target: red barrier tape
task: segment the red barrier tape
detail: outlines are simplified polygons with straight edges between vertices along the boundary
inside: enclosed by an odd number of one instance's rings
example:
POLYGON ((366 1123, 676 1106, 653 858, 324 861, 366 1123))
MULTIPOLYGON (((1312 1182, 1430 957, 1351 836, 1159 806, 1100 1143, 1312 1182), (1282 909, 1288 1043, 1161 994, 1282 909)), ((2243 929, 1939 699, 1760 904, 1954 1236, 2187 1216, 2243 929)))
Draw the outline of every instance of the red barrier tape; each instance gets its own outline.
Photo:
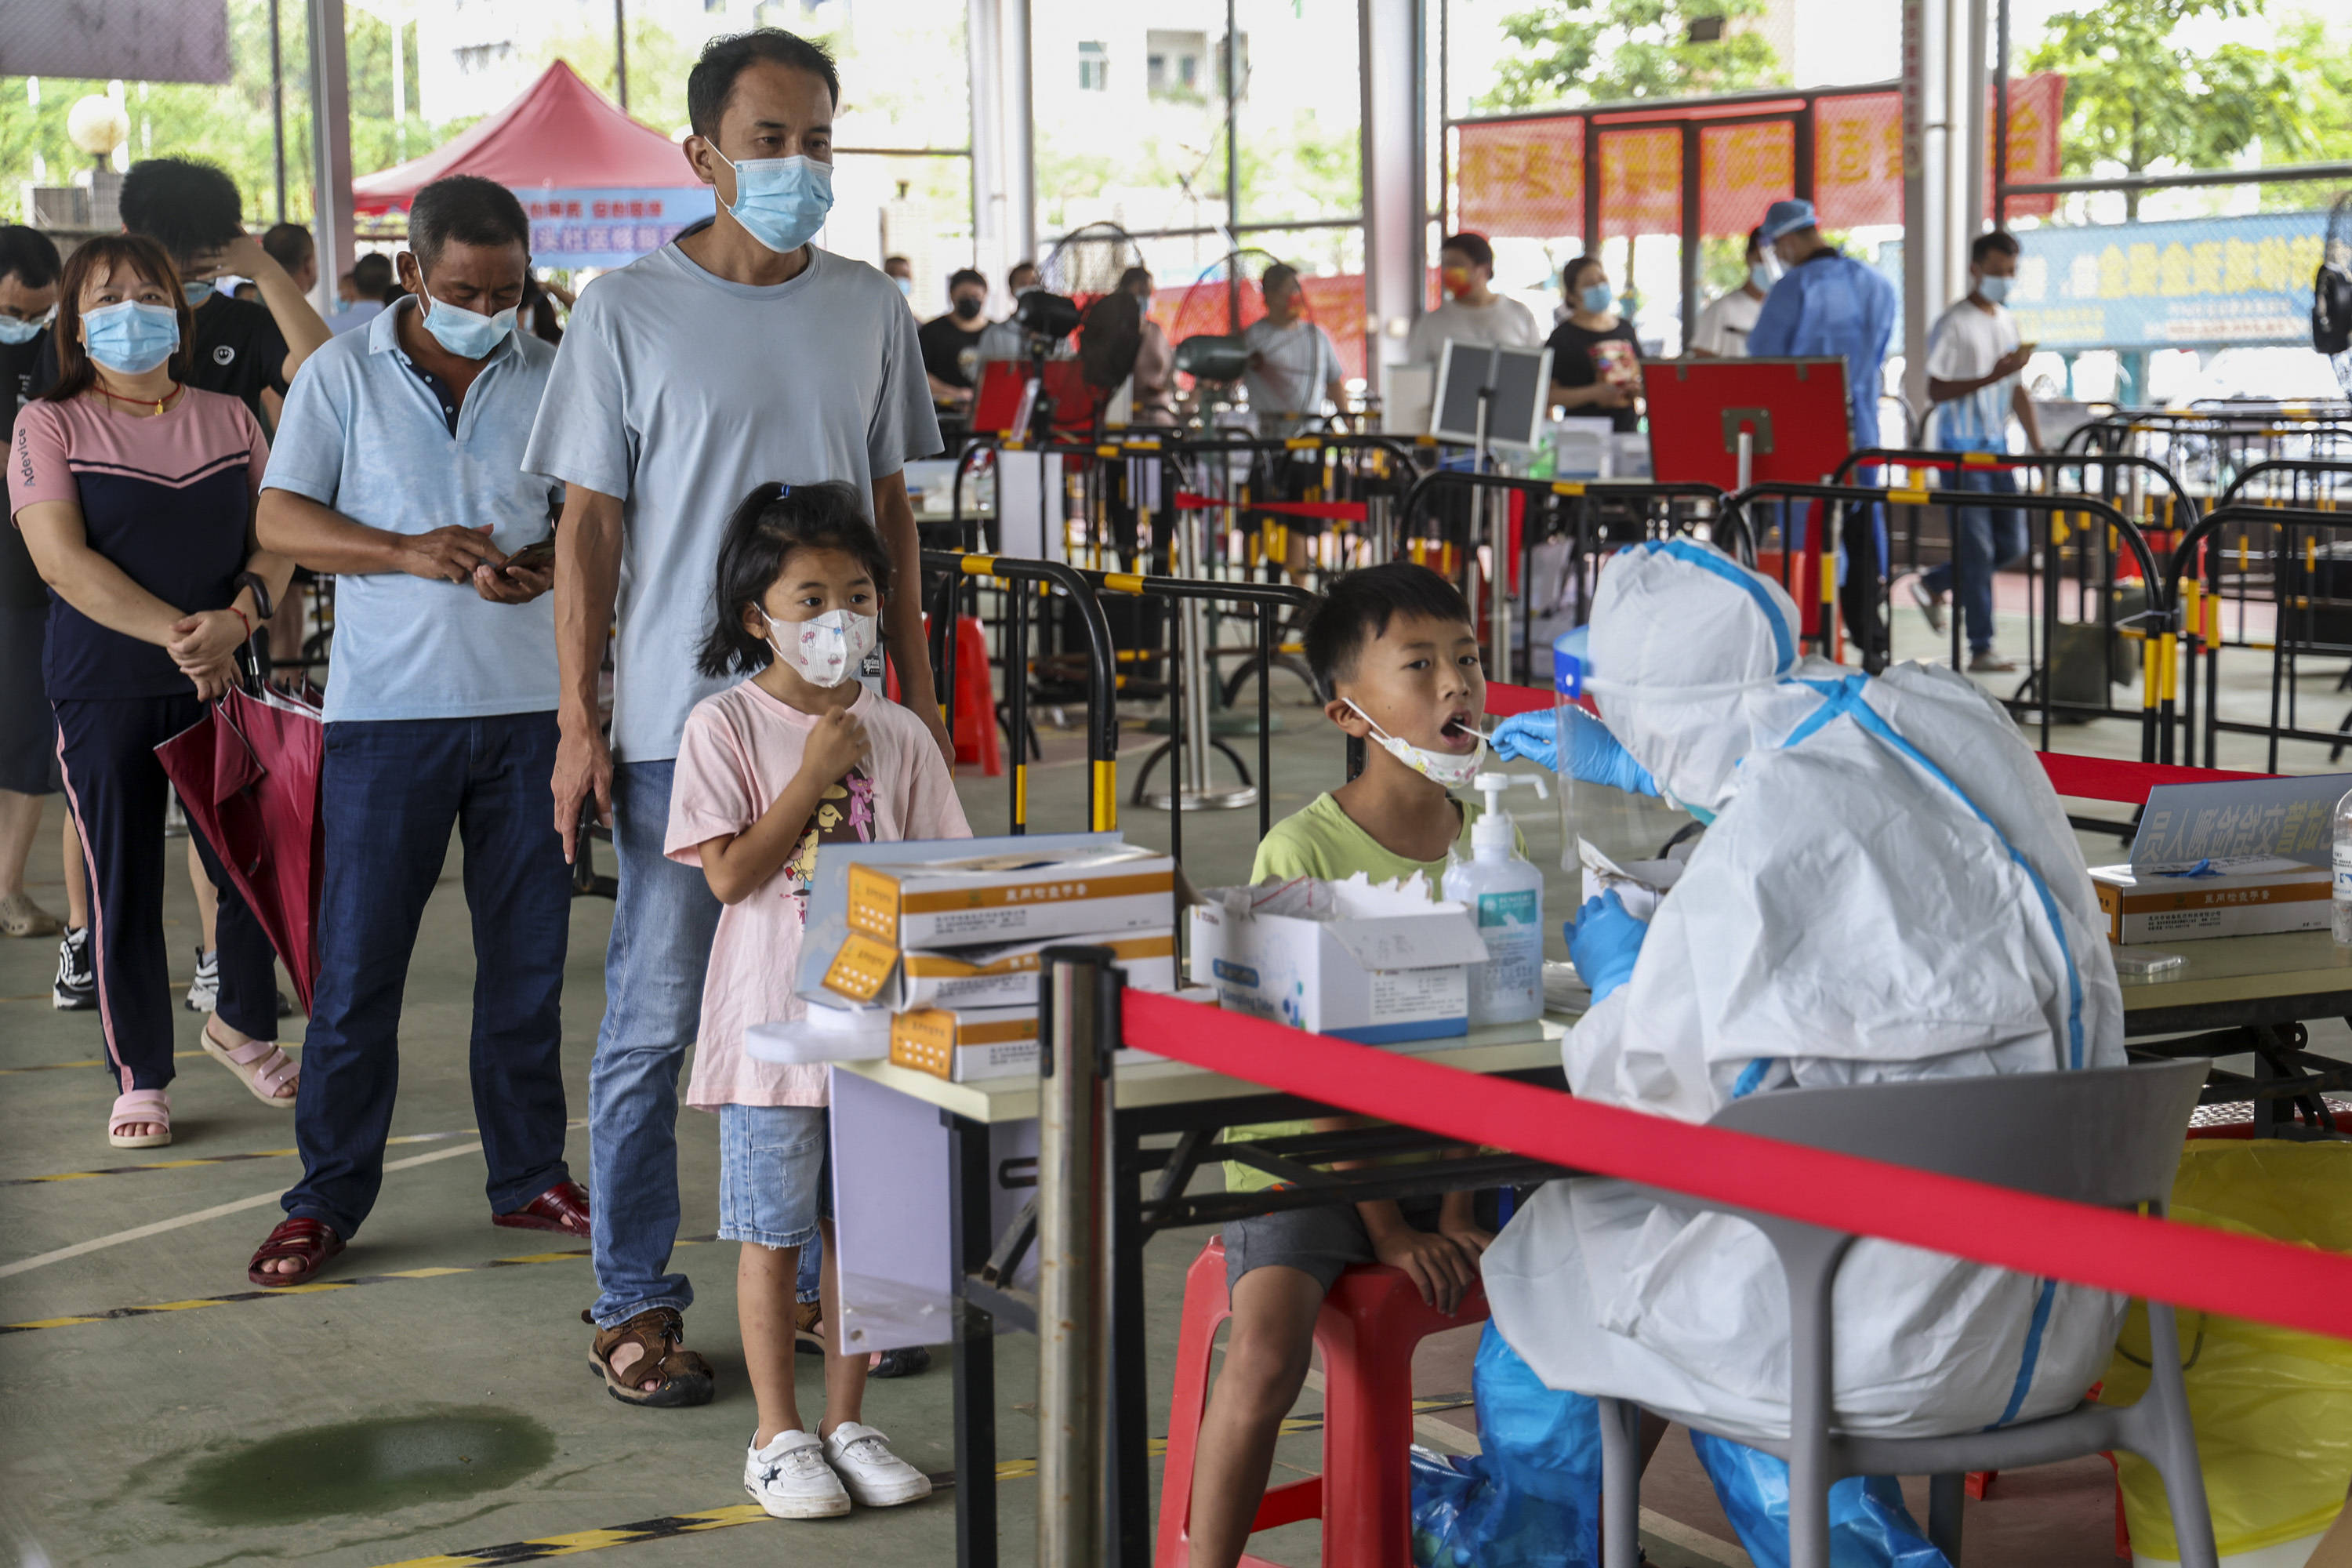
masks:
MULTIPOLYGON (((2059 795, 2144 805, 2153 786, 2169 784, 2259 781, 2281 775, 2181 766, 2053 752, 2036 753, 2059 795)), ((1552 707, 1553 694, 1540 689, 1489 680, 1486 685, 1486 711, 1499 717, 1552 707)))
POLYGON ((1570 1167, 1777 1215, 1837 1231, 1887 1239, 2011 1269, 2352 1341, 2352 1257, 2067 1202, 1707 1126, 1683 1123, 1255 1019, 1165 994, 1129 990, 1124 996, 1125 1043, 1204 1068, 1339 1108, 1570 1167))
MULTIPOLYGON (((1301 501, 1253 500, 1240 504, 1240 510, 1254 514, 1265 513, 1361 523, 1369 519, 1368 504, 1356 501, 1301 501)), ((1237 504, 1232 501, 1192 492, 1178 491, 1173 500, 1177 510, 1222 510, 1237 504)))

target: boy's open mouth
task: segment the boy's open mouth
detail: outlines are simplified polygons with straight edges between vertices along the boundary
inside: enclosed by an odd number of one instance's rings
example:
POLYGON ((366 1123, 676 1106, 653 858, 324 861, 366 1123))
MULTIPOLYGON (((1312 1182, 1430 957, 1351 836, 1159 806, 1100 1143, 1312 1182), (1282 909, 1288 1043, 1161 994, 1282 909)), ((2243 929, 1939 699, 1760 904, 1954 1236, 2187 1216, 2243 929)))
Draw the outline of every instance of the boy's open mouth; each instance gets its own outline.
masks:
POLYGON ((1440 743, 1445 749, 1458 754, 1466 754, 1475 749, 1484 738, 1475 727, 1475 716, 1465 708, 1451 713, 1438 733, 1440 743))

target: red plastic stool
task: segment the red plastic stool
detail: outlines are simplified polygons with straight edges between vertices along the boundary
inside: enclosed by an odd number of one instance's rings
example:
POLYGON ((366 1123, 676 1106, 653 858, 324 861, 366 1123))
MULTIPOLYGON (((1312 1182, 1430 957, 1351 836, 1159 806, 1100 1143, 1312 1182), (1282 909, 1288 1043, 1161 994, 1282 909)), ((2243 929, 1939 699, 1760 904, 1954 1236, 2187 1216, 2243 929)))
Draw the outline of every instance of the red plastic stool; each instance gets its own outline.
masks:
MULTIPOLYGON (((1409 1448, 1412 1441, 1412 1363, 1414 1347, 1426 1335, 1487 1318, 1483 1288, 1475 1284, 1454 1317, 1423 1302, 1403 1271, 1379 1265, 1345 1269, 1324 1302, 1314 1333, 1325 1373, 1322 1473, 1267 1489, 1255 1518, 1254 1531, 1318 1517, 1323 1522, 1321 1562, 1327 1568, 1390 1568, 1411 1561, 1409 1448)), ((1190 1494, 1216 1331, 1231 1313, 1222 1239, 1213 1239, 1188 1270, 1154 1562, 1157 1568, 1185 1568, 1189 1552, 1190 1494)), ((1244 1554, 1242 1568, 1275 1568, 1265 1560, 1244 1554)))

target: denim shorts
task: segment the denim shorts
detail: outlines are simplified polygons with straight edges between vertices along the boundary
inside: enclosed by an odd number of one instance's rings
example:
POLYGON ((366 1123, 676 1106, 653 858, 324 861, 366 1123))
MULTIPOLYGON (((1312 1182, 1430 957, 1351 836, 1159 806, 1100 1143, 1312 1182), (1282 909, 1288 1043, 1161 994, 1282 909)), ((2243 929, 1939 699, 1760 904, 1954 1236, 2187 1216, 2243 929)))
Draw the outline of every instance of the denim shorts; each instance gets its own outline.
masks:
POLYGON ((833 1218, 829 1163, 829 1114, 826 1107, 761 1107, 727 1104, 719 1108, 721 1160, 719 1237, 776 1248, 799 1247, 817 1238, 819 1221, 833 1218))

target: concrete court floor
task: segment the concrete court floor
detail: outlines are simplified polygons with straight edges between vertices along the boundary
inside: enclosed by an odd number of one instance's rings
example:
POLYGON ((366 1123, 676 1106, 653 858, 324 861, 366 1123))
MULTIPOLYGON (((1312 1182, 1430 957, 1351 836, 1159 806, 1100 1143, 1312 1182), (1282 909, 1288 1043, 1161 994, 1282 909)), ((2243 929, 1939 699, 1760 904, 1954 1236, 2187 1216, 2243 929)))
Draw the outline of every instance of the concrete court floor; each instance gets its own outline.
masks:
MULTIPOLYGON (((406 1000, 404 1082, 384 1194, 366 1229, 322 1281, 341 1288, 244 1300, 243 1268, 292 1173, 290 1116, 262 1107, 195 1051, 197 1016, 178 1015, 184 1075, 173 1089, 178 1140, 168 1152, 112 1152, 100 1137, 109 1098, 95 1016, 48 1007, 52 942, 0 942, 0 1322, 20 1323, 172 1303, 172 1310, 1 1335, 0 1524, 11 1563, 172 1567, 293 1562, 341 1568, 521 1561, 587 1550, 611 1564, 944 1563, 951 1552, 951 1491, 921 1505, 819 1524, 776 1524, 749 1510, 737 1478, 753 1415, 733 1326, 731 1248, 696 1241, 716 1228, 716 1119, 681 1117, 682 1267, 698 1289, 690 1341, 719 1368, 719 1399, 699 1411, 640 1412, 608 1400, 583 1366, 589 1267, 568 1238, 488 1226, 463 1062, 473 971, 454 847, 421 934, 406 1000), (717 1510, 644 1535, 617 1526, 717 1510)), ((2112 1503, 2105 1465, 2093 1459, 2002 1479, 1993 1502, 1971 1506, 1969 1563, 2088 1566, 2111 1561, 2112 1503)), ((1663 1568, 1745 1562, 1678 1434, 1646 1478, 1648 1550, 1663 1568)), ((928 1472, 951 1467, 946 1352, 929 1373, 872 1386, 866 1415, 928 1472)), ((567 980, 567 1078, 574 1117, 583 1114, 610 905, 576 902, 567 980)), ((1341 778, 1341 750, 1311 708, 1286 702, 1274 807, 1284 816, 1341 778)), ((1179 1232, 1154 1242, 1147 1266, 1155 1431, 1163 1427, 1181 1273, 1203 1237, 1179 1232)), ((1187 868, 1202 886, 1244 879, 1257 835, 1255 810, 1188 816, 1187 868)), ((1046 731, 1047 762, 1032 773, 1032 821, 1041 827, 1083 820, 1084 767, 1076 733, 1046 731)), ((1007 1462, 1033 1454, 1033 1345, 1015 1334, 999 1342, 1000 1448, 1007 1462)), ((1426 1342, 1416 1387, 1436 1405, 1467 1398, 1475 1328, 1426 1342)), ((1612 850, 1655 847, 1678 820, 1661 809, 1616 808, 1589 816, 1584 830, 1612 850)), ((1528 802, 1520 810, 1533 856, 1552 876, 1553 947, 1567 896, 1556 816, 1528 802)), ((1012 1473, 1001 1484, 1005 1562, 1033 1554, 1034 1481, 1012 1473)), ((184 984, 196 935, 185 881, 173 876, 166 907, 176 984, 184 984)), ((1440 1450, 1475 1448, 1473 1413, 1458 1406, 1423 1416, 1423 1440, 1440 1450)), ((1314 1563, 1317 1528, 1307 1523, 1257 1537, 1254 1550, 1279 1563, 1314 1563)), ((1002 830, 1004 785, 974 778, 961 784, 977 831, 1002 830)), ((2069 731, 2067 749, 2133 754, 2136 731, 2107 723, 2069 731)), ((36 896, 61 910, 47 827, 32 865, 36 896)), ((1316 1436, 1286 1437, 1276 1478, 1318 1468, 1316 1436)), ((2230 671, 2232 708, 2267 694, 2267 663, 2230 671)), ((1165 844, 1166 817, 1121 805, 1122 821, 1140 842, 1165 844)), ((1898 653, 1934 657, 1924 626, 1898 618, 1898 653)), ((1150 744, 1135 714, 1121 752, 1129 781, 1150 744)), ((2313 675, 2306 689, 2327 703, 2333 679, 2313 675)), ((2085 850, 2114 858, 2117 841, 2093 837, 2085 850)), ((585 1134, 574 1131, 570 1153, 584 1170, 585 1134)), ((2317 772, 2318 752, 2288 765, 2317 772)))

